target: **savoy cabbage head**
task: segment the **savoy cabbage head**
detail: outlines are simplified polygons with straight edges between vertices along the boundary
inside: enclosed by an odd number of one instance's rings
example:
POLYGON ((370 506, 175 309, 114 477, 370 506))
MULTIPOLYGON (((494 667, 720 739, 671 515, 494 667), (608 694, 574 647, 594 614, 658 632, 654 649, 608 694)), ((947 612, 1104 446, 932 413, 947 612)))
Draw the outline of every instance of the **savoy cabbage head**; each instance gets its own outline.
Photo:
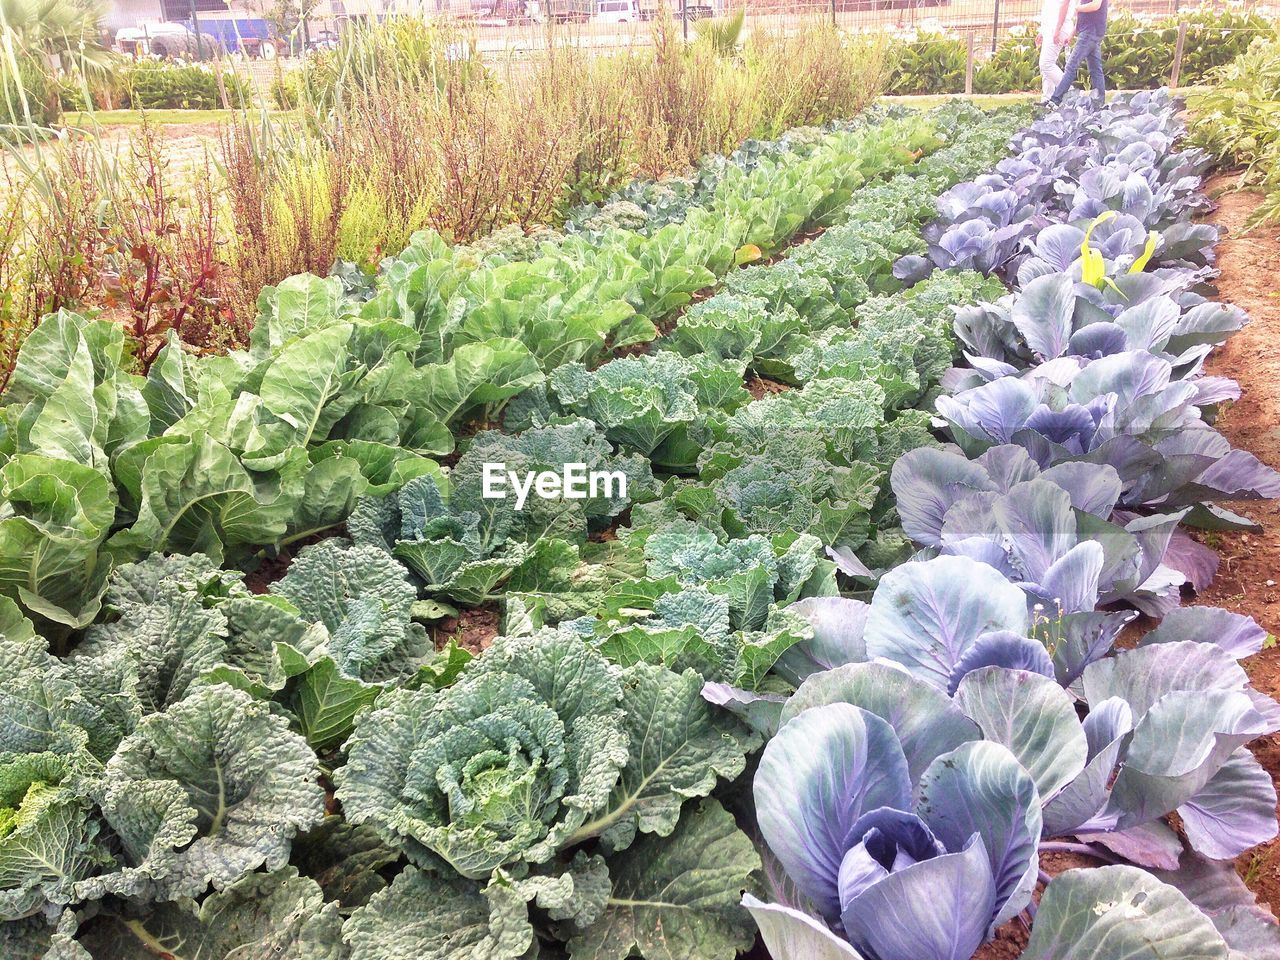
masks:
POLYGON ((707 796, 721 779, 738 777, 758 740, 733 718, 712 708, 701 696, 703 679, 691 669, 680 673, 642 661, 621 669, 573 631, 545 629, 528 635, 502 637, 464 670, 457 683, 438 692, 406 689, 387 695, 358 720, 347 763, 337 771, 338 796, 349 822, 368 825, 424 872, 407 872, 352 922, 351 935, 368 944, 359 956, 385 957, 365 934, 370 928, 410 936, 408 918, 385 912, 392 901, 433 885, 427 874, 453 873, 457 880, 438 895, 457 899, 459 916, 430 919, 442 942, 473 928, 463 915, 475 915, 493 934, 524 918, 529 900, 572 922, 555 928, 575 956, 627 957, 630 943, 649 943, 655 925, 671 924, 705 940, 709 955, 727 960, 744 945, 744 916, 719 884, 705 907, 678 906, 687 897, 698 899, 699 849, 676 845, 676 836, 715 834, 724 848, 730 889, 742 890, 759 858, 717 803, 686 811, 686 801, 707 796))

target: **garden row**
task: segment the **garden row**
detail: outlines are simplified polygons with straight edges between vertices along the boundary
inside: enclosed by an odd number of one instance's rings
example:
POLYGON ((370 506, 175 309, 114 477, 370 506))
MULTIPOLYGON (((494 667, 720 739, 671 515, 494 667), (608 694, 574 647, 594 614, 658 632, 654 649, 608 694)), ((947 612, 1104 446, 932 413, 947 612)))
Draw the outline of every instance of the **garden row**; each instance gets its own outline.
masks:
MULTIPOLYGON (((1119 90, 1156 89, 1170 83, 1180 24, 1187 24, 1179 75, 1182 86, 1207 83, 1214 70, 1227 64, 1247 49, 1254 39, 1275 34, 1274 21, 1252 10, 1227 8, 1220 10, 1203 9, 1159 18, 1122 13, 1111 18, 1103 48, 1109 86, 1119 90)), ((968 42, 962 37, 940 33, 921 32, 912 37, 891 42, 888 58, 894 66, 886 92, 902 95, 965 92, 968 42)), ((977 64, 973 78, 973 92, 984 94, 1039 91, 1041 84, 1034 25, 1011 31, 989 55, 977 64)))
POLYGON ((1200 374, 1206 352, 1244 321, 1237 310, 1204 301, 1215 232, 1192 225, 1203 158, 1172 151, 1180 129, 1167 96, 1128 98, 1097 114, 1073 104, 1025 128, 1026 109, 985 116, 962 104, 750 149, 711 171, 683 200, 644 185, 537 245, 508 238, 478 251, 422 234, 376 276, 297 277, 265 292, 248 352, 195 358, 171 340, 142 379, 122 371, 118 328, 63 313, 47 319, 24 347, 4 417, 3 619, 0 748, 0 944, 45 960, 143 956, 195 942, 212 958, 246 947, 301 958, 731 957, 755 939, 743 891, 776 958, 965 956, 1030 904, 1042 848, 1142 864, 1068 873, 1047 887, 1026 956, 1058 960, 1122 955, 1154 938, 1169 957, 1228 957, 1222 934, 1188 903, 1208 887, 1237 900, 1217 920, 1239 954, 1254 956, 1275 937, 1222 860, 1275 833, 1275 791, 1242 744, 1277 725, 1280 707, 1250 688, 1235 659, 1259 648, 1265 634, 1244 617, 1177 606, 1176 588, 1209 562, 1177 523, 1238 524, 1214 500, 1277 494, 1277 478, 1205 425, 1232 385, 1200 374), (577 463, 614 479, 601 496, 527 501, 486 497, 486 463, 523 475, 577 463), (482 654, 437 642, 441 619, 495 613, 503 633, 482 654), (1167 615, 1137 650, 1115 651, 1120 604, 1167 615), (338 532, 301 549, 285 573, 241 573, 284 548, 338 532), (929 429, 935 408, 957 446, 940 446, 929 429), (879 580, 870 603, 839 596, 879 580), (822 226, 821 236, 784 250, 797 231, 822 226), (1193 852, 1161 821, 1174 810, 1193 852), (969 365, 950 370, 958 338, 969 365))
POLYGON ((1268 195, 1251 216, 1247 226, 1280 222, 1280 55, 1280 37, 1261 38, 1216 75, 1214 89, 1191 99, 1195 114, 1192 134, 1196 143, 1229 168, 1245 168, 1240 180, 1241 186, 1260 188, 1268 195))
MULTIPOLYGON (((1280 947, 1280 929, 1235 873, 1233 858, 1277 835, 1275 784, 1245 745, 1280 728, 1280 704, 1252 687, 1237 661, 1261 651, 1267 635, 1253 620, 1221 609, 1179 605, 1182 584, 1204 585, 1217 559, 1178 525, 1226 529, 1250 525, 1213 502, 1280 496, 1280 476, 1229 444, 1210 425, 1216 404, 1239 395, 1233 382, 1202 374, 1205 357, 1246 320, 1237 309, 1207 300, 1216 230, 1188 222, 1205 203, 1197 188, 1207 156, 1173 148, 1182 131, 1168 97, 1140 95, 1098 110, 1074 101, 1024 130, 996 172, 943 194, 928 256, 941 267, 974 264, 1008 279, 1013 292, 996 302, 957 310, 955 329, 967 363, 947 373, 935 410, 953 446, 911 450, 894 463, 891 486, 903 528, 920 552, 879 579, 871 601, 822 597, 791 606, 815 627, 807 675, 791 697, 767 699, 713 686, 707 692, 771 733, 753 783, 759 829, 777 865, 771 903, 746 899, 776 960, 967 957, 1020 913, 1031 926, 1024 959, 1260 957, 1280 947), (1135 615, 1127 606, 1162 619, 1134 646, 1116 641, 1135 615), (1103 866, 1046 874, 1039 857, 1063 852, 1103 866)), ((928 270, 921 257, 898 265, 905 276, 928 270)))
MULTIPOLYGON (((143 379, 123 371, 120 329, 65 313, 49 317, 24 345, 5 410, 4 627, 4 827, 0 840, 5 948, 41 956, 132 956, 194 938, 214 957, 244 942, 361 957, 423 955, 525 954, 535 936, 571 941, 580 956, 621 956, 687 911, 628 904, 719 836, 734 876, 690 922, 686 955, 728 955, 753 937, 738 894, 759 860, 723 806, 683 804, 742 772, 755 735, 701 699, 705 678, 753 684, 807 629, 774 601, 836 587, 818 536, 798 536, 729 461, 790 430, 789 408, 749 400, 743 373, 772 359, 818 387, 782 397, 824 434, 843 435, 847 411, 857 411, 861 443, 894 451, 926 428, 885 421, 947 366, 946 295, 896 295, 893 261, 924 246, 919 231, 939 191, 992 163, 1021 118, 957 107, 844 130, 725 170, 709 204, 645 234, 612 227, 545 243, 531 260, 448 247, 424 234, 369 285, 301 276, 266 292, 248 353, 191 357, 171 338, 143 379), (479 462, 490 456, 517 468, 579 460, 620 469, 631 481, 628 496, 514 507, 479 496, 479 462), (877 223, 878 237, 837 225, 781 263, 734 273, 728 292, 684 313, 656 352, 599 362, 652 338, 669 314, 740 261, 773 252, 799 229, 848 216, 877 223), (451 644, 438 653, 423 623, 502 593, 508 635, 477 660, 451 644), (726 498, 699 527, 662 505, 654 469, 692 469, 714 429, 720 472, 684 481, 689 499, 726 498), (345 521, 349 536, 306 547, 266 595, 253 595, 232 565, 345 521), (851 372, 873 365, 893 394, 822 371, 816 337, 843 329, 851 372), (742 488, 745 532, 730 540, 713 520, 742 488), (375 700, 394 714, 369 715, 361 755, 347 741, 355 714, 375 700), (715 357, 680 352, 718 329, 730 338, 715 357), (584 642, 599 610, 617 610, 618 626, 584 642), (632 529, 606 536, 612 517, 634 503, 632 529), (417 728, 416 713, 446 734, 392 741, 417 728), (447 477, 425 453, 444 454, 465 447, 447 477), (862 350, 848 333, 854 311, 867 309, 862 350), (479 431, 500 413, 524 432, 479 431), (324 795, 332 777, 343 781, 341 809, 324 795), (379 895, 403 855, 413 864, 379 895), (556 632, 530 631, 592 615, 556 632)), ((853 465, 835 512, 815 486, 793 504, 863 543, 880 476, 853 465)))

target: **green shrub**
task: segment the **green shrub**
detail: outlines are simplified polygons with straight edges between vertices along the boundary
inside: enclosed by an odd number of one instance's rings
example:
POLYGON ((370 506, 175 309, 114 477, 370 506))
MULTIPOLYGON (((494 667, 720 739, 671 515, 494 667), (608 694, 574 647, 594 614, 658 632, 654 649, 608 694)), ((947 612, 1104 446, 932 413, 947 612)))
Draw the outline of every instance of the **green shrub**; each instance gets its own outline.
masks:
POLYGON ((940 33, 920 32, 911 39, 896 39, 889 47, 890 78, 887 93, 895 95, 907 95, 963 92, 966 68, 967 50, 965 42, 958 38, 940 33))
POLYGON ((1021 30, 1015 30, 1001 42, 995 53, 975 70, 974 89, 976 93, 985 94, 1032 91, 1040 89, 1039 50, 1035 43, 1035 27, 1029 26, 1021 30))
POLYGON ((1192 141, 1209 152, 1225 167, 1244 167, 1240 184, 1256 186, 1267 192, 1264 201, 1251 215, 1248 226, 1280 222, 1280 32, 1256 38, 1244 54, 1209 75, 1216 87, 1207 93, 1190 98, 1189 105, 1194 115, 1191 132, 1192 141))
POLYGON ((322 106, 328 103, 338 81, 338 57, 335 51, 325 50, 311 53, 298 68, 284 70, 277 60, 276 73, 270 85, 270 98, 278 109, 293 110, 305 105, 322 106))
POLYGON ((1137 17, 1127 13, 1115 17, 1110 24, 1103 51, 1107 69, 1108 83, 1117 88, 1149 88, 1167 84, 1171 76, 1179 22, 1185 21, 1188 26, 1179 81, 1181 85, 1202 84, 1214 69, 1230 62, 1245 50, 1258 32, 1267 30, 1271 23, 1257 13, 1232 10, 1218 12, 1203 10, 1157 19, 1137 17))
POLYGON ((230 105, 236 107, 247 105, 253 96, 248 80, 229 70, 222 73, 222 86, 230 103, 225 104, 216 71, 205 65, 180 65, 157 61, 143 60, 126 67, 121 73, 120 81, 122 96, 119 105, 137 109, 215 109, 230 105))
POLYGON ((18 68, 16 76, 7 63, 0 70, 0 124, 26 124, 28 111, 31 122, 47 126, 57 121, 61 114, 61 110, 56 83, 49 69, 43 65, 38 57, 19 51, 16 58, 18 68))
MULTIPOLYGON (((1188 24, 1179 83, 1184 86, 1204 84, 1213 72, 1243 53, 1255 37, 1272 29, 1273 23, 1257 13, 1231 9, 1222 11, 1200 10, 1159 18, 1123 13, 1111 18, 1103 51, 1108 86, 1113 89, 1150 89, 1169 84, 1180 21, 1188 24)), ((914 40, 898 39, 891 44, 890 56, 894 69, 888 92, 895 94, 926 94, 962 92, 964 83, 966 48, 959 36, 922 32, 914 40)), ((975 65, 974 93, 984 94, 1037 91, 1040 87, 1039 52, 1034 41, 1036 27, 1030 24, 1005 36, 991 57, 975 65)), ((1078 80, 1087 86, 1087 67, 1082 65, 1078 80)))

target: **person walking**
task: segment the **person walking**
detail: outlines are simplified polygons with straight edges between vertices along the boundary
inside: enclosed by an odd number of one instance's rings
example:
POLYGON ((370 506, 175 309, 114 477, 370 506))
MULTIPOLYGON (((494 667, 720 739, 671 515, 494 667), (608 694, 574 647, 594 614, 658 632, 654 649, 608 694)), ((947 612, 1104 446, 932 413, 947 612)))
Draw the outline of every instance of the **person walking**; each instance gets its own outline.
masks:
POLYGON ((1040 16, 1039 31, 1035 40, 1040 49, 1039 68, 1042 75, 1042 96, 1047 100, 1051 97, 1065 74, 1059 64, 1059 58, 1062 50, 1070 40, 1074 29, 1075 15, 1075 0, 1044 0, 1040 16))
POLYGON ((1090 80, 1095 96, 1100 104, 1105 101, 1105 78, 1101 49, 1106 30, 1108 11, 1108 0, 1084 0, 1078 4, 1075 28, 1076 40, 1066 64, 1062 78, 1048 100, 1051 105, 1060 103, 1072 86, 1081 64, 1087 62, 1090 80))

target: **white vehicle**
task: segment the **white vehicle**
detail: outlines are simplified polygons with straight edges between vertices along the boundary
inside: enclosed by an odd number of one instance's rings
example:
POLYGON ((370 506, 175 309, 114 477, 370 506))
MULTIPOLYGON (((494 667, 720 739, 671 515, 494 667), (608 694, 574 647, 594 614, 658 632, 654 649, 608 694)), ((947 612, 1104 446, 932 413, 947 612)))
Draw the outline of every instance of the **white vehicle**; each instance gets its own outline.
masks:
POLYGON ((640 18, 639 8, 637 0, 599 0, 593 20, 598 23, 621 24, 638 22, 640 18))

